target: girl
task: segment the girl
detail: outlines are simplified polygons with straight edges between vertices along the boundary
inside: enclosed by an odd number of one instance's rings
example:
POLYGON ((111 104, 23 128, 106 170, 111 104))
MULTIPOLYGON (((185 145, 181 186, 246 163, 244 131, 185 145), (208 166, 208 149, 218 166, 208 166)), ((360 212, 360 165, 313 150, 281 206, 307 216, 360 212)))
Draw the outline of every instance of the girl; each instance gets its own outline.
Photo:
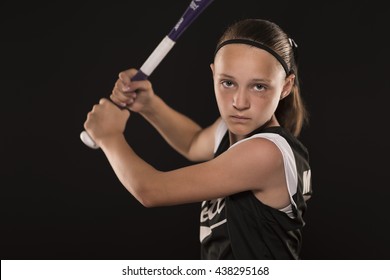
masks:
POLYGON ((132 195, 146 207, 201 202, 200 227, 201 259, 300 259, 301 233, 304 223, 303 217, 306 207, 306 201, 311 193, 311 182, 307 151, 297 138, 306 119, 307 115, 300 95, 297 66, 294 59, 295 43, 276 24, 266 20, 254 19, 245 19, 232 24, 219 39, 211 67, 214 83, 214 89, 220 116, 210 127, 202 128, 192 120, 171 108, 155 94, 150 81, 130 81, 138 70, 132 69, 120 73, 111 96, 113 103, 130 110, 121 110, 107 99, 101 99, 89 114, 84 125, 86 130, 103 151, 120 181, 132 195), (123 133, 131 110, 140 114, 157 129, 164 139, 176 150, 191 161, 199 162, 194 165, 167 172, 160 172, 138 157, 126 141, 123 133))

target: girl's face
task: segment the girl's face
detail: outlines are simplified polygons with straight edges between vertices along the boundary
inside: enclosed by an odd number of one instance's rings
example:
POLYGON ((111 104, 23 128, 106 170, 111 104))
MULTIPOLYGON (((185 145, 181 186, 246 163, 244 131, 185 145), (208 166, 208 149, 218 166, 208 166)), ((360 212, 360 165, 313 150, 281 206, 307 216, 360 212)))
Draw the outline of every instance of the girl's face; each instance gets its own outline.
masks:
POLYGON ((276 58, 266 51, 249 45, 241 44, 229 44, 219 50, 211 67, 213 73, 215 94, 218 106, 221 116, 227 125, 230 132, 234 134, 238 140, 243 139, 248 134, 261 126, 273 116, 280 100, 289 94, 293 85, 295 76, 291 75, 287 78, 283 68, 276 58))

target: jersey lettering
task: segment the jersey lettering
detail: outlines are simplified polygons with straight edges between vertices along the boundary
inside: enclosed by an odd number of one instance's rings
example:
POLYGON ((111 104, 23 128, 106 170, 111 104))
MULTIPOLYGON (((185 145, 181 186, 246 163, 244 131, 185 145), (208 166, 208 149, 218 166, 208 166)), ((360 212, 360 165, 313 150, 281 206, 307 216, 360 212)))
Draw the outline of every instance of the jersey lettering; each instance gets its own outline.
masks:
POLYGON ((222 212, 225 207, 225 198, 221 198, 208 201, 204 201, 202 204, 202 209, 200 217, 201 226, 200 227, 200 240, 202 241, 211 234, 214 228, 218 227, 226 222, 226 217, 222 212))
POLYGON ((305 195, 311 192, 311 171, 310 169, 303 172, 303 195, 305 195))

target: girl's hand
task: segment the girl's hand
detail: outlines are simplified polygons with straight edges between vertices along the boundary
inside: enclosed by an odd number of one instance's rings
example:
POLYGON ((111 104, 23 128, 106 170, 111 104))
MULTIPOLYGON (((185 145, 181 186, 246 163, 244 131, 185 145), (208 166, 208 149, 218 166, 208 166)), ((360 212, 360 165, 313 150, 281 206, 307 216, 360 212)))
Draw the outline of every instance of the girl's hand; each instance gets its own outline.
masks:
POLYGON ((107 99, 104 98, 99 101, 99 104, 94 105, 92 111, 88 113, 86 122, 84 123, 84 127, 88 133, 96 143, 100 146, 101 141, 106 138, 115 136, 123 134, 125 129, 126 123, 131 113, 127 110, 120 110, 117 106, 107 99))
POLYGON ((154 95, 155 95, 151 84, 149 80, 135 81, 131 81, 131 78, 139 71, 133 68, 128 70, 124 71, 119 74, 119 78, 115 84, 114 88, 110 97, 112 101, 122 107, 126 107, 132 111, 140 113, 147 110, 149 106, 154 95))

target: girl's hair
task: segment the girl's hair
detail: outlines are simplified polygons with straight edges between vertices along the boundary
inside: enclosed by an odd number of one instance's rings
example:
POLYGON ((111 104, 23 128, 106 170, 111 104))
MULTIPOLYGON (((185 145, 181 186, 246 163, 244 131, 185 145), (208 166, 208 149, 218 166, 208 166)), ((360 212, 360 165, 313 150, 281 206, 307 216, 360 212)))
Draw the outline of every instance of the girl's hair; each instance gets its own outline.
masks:
POLYGON ((275 51, 286 63, 290 70, 290 73, 295 73, 295 79, 293 87, 290 94, 281 100, 276 110, 275 114, 282 127, 286 128, 289 131, 295 136, 299 135, 303 126, 308 120, 308 113, 301 97, 298 74, 296 46, 294 41, 290 39, 286 33, 276 24, 267 20, 259 19, 244 19, 232 24, 226 30, 219 40, 217 47, 226 40, 237 39, 245 39, 255 41, 268 47, 275 51))

